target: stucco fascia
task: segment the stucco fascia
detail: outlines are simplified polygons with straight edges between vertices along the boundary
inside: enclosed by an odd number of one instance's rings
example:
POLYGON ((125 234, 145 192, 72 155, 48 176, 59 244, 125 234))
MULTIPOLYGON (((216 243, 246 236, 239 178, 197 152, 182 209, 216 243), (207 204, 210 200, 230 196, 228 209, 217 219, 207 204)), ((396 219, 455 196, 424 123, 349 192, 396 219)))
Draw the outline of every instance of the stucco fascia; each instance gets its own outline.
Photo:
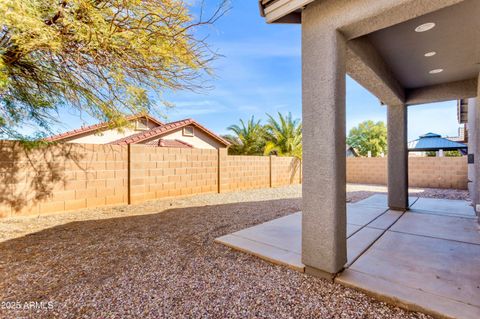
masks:
POLYGON ((431 103, 465 98, 469 98, 477 96, 477 91, 478 79, 474 79, 466 80, 436 85, 408 90, 406 92, 406 104, 411 105, 431 103))
MULTIPOLYGON (((279 0, 264 5, 261 9, 261 13, 265 16, 266 22, 273 23, 287 21, 291 23, 296 19, 284 19, 289 15, 300 9, 302 9, 308 5, 320 3, 322 12, 325 16, 333 13, 337 15, 339 20, 344 20, 344 23, 339 24, 338 28, 344 35, 347 40, 355 38, 399 23, 461 2, 465 0, 353 0, 279 0), (338 8, 332 13, 332 8, 338 8)), ((302 23, 300 18, 297 22, 302 23)))
POLYGON ((465 0, 383 0, 379 1, 363 0, 351 1, 355 8, 349 11, 351 16, 348 23, 342 25, 339 29, 344 35, 347 40, 353 39, 403 22, 447 7, 461 2, 465 0))
POLYGON ((348 42, 347 59, 347 73, 355 80, 386 104, 393 105, 405 103, 405 95, 403 87, 398 82, 389 68, 375 48, 366 38, 360 38, 348 42))

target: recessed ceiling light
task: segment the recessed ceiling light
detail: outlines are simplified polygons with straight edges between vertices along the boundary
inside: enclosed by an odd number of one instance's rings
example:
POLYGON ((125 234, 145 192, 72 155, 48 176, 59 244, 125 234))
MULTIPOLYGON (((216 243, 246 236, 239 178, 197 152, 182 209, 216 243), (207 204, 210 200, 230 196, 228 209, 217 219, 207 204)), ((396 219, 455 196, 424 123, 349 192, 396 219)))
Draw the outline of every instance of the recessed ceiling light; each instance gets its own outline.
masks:
POLYGON ((430 51, 432 52, 428 52, 423 55, 426 57, 431 57, 437 54, 436 53, 435 51, 430 51))
POLYGON ((428 23, 427 23, 420 25, 417 27, 415 29, 416 32, 424 32, 433 29, 435 27, 435 23, 431 22, 430 22, 428 23))
POLYGON ((434 69, 428 72, 431 74, 437 74, 443 72, 443 69, 434 69))

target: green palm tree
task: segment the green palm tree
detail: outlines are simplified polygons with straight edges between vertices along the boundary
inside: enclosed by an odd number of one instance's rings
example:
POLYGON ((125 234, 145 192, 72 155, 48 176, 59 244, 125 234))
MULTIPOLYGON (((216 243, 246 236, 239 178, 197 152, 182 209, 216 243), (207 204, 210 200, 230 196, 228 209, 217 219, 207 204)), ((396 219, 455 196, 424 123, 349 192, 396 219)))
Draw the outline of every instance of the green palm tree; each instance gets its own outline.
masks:
POLYGON ((279 156, 293 156, 301 159, 302 155, 302 125, 299 119, 293 119, 290 112, 285 116, 278 112, 278 121, 270 115, 268 113, 268 123, 265 127, 266 133, 266 140, 267 140, 264 151, 265 155, 275 154, 279 156))
POLYGON ((240 125, 232 125, 227 128, 230 131, 235 135, 226 135, 225 137, 228 141, 232 143, 229 149, 229 154, 236 155, 262 155, 265 145, 265 141, 264 137, 265 133, 263 127, 260 123, 260 120, 256 121, 253 115, 246 123, 240 118, 240 125))

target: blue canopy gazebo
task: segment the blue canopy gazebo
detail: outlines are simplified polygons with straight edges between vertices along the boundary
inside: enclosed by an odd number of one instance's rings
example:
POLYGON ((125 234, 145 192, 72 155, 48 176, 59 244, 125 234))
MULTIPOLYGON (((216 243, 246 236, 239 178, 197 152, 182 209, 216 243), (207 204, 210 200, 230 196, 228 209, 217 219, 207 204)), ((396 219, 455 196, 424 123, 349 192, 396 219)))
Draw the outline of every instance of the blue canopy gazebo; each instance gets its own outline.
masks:
POLYGON ((462 152, 462 154, 466 154, 467 148, 468 148, 466 144, 456 142, 450 140, 446 138, 442 138, 441 135, 430 132, 421 136, 417 139, 408 143, 408 152, 413 152, 440 151, 441 150, 446 151, 457 150, 462 152))

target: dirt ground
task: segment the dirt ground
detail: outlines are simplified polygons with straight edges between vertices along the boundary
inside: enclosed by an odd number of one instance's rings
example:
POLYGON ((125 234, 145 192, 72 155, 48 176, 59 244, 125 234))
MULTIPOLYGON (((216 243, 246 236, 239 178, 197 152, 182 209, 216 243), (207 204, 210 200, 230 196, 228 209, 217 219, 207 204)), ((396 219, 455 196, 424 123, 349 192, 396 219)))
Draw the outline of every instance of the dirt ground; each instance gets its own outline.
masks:
MULTIPOLYGON (((216 237, 301 210, 301 187, 292 187, 225 194, 202 195, 189 198, 149 202, 141 205, 120 206, 37 217, 19 217, 0 220, 0 318, 429 318, 422 314, 409 312, 377 301, 357 291, 319 279, 307 276, 230 249, 213 241, 216 237)), ((357 201, 383 190, 380 186, 350 186, 348 197, 349 201, 357 201)), ((434 190, 422 190, 419 194, 432 197, 459 198, 466 196, 464 191, 453 191, 446 193, 434 190)))

